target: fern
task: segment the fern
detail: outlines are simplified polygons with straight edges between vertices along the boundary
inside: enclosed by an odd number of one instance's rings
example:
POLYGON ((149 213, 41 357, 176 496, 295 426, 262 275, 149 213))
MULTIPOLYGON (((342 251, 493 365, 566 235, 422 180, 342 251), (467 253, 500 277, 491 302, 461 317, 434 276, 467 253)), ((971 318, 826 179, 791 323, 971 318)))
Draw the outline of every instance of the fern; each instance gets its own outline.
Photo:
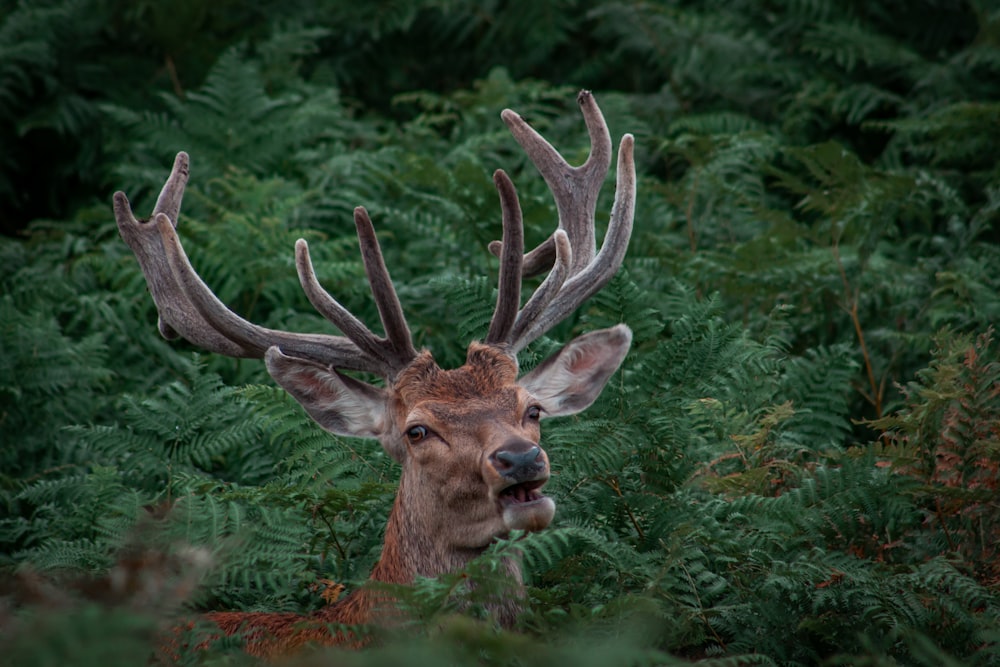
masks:
POLYGON ((944 548, 962 557, 981 579, 990 581, 996 576, 990 558, 992 537, 997 528, 988 504, 997 483, 998 438, 997 389, 1000 385, 1000 366, 992 359, 993 331, 989 330, 975 339, 939 337, 933 364, 907 389, 907 404, 897 413, 871 424, 883 431, 888 459, 899 471, 920 481, 923 486, 917 494, 936 530, 925 536, 925 548, 944 548))
POLYGON ((933 110, 926 115, 875 124, 874 126, 894 132, 893 141, 899 145, 898 149, 903 150, 918 159, 928 161, 932 164, 945 166, 961 164, 974 174, 991 171, 995 166, 991 161, 983 159, 983 150, 987 151, 1000 140, 992 121, 1000 111, 996 103, 984 102, 957 102, 942 108, 933 110))
POLYGON ((813 450, 820 450, 829 446, 839 446, 847 443, 851 428, 849 418, 851 385, 858 368, 858 362, 850 358, 846 346, 834 349, 813 348, 804 356, 793 359, 786 365, 783 379, 786 395, 791 399, 794 415, 782 425, 783 435, 791 439, 801 446, 813 450))
POLYGON ((65 452, 61 453, 51 447, 52 438, 57 438, 60 426, 72 421, 87 419, 94 407, 90 394, 99 391, 112 379, 112 371, 105 365, 108 351, 100 336, 92 335, 76 339, 68 338, 57 320, 54 304, 42 301, 36 309, 28 310, 18 306, 11 294, 0 295, 0 343, 5 351, 0 361, 0 425, 7 443, 18 443, 16 447, 6 447, 0 458, 0 467, 6 476, 29 473, 41 468, 61 465, 66 462, 65 452))
MULTIPOLYGON (((147 212, 175 150, 191 151, 194 170, 179 228, 195 267, 236 312, 267 327, 321 332, 329 330, 303 297, 292 263, 294 239, 307 238, 322 285, 373 327, 380 319, 363 279, 351 218, 354 206, 368 205, 415 336, 446 367, 463 363, 466 339, 482 335, 494 299, 495 260, 484 251, 501 226, 490 172, 502 166, 518 185, 530 247, 551 233, 556 216, 547 187, 497 118, 505 106, 521 112, 577 165, 588 155, 587 134, 571 99, 578 86, 596 90, 613 135, 636 134, 639 202, 626 269, 584 306, 518 357, 527 371, 577 333, 625 321, 635 333, 627 362, 587 413, 543 424, 558 512, 552 530, 497 541, 464 571, 394 590, 416 622, 370 633, 382 643, 358 654, 319 650, 301 660, 355 664, 737 664, 992 665, 1000 652, 996 556, 996 344, 990 326, 1000 320, 997 236, 997 16, 982 3, 839 3, 823 0, 688 2, 473 3, 461 1, 219 4, 71 1, 9 4, 0 14, 1 226, 25 235, 0 241, 0 564, 7 610, 0 647, 16 664, 134 664, 148 659, 156 628, 175 627, 176 607, 308 612, 323 604, 329 582, 358 585, 376 561, 399 470, 377 443, 323 434, 255 361, 190 357, 190 345, 160 340, 141 272, 112 225, 106 200, 113 185, 147 212), (510 592, 500 574, 509 558, 522 561, 527 584, 518 632, 499 630, 486 614, 491 597, 510 592)), ((204 651, 180 650, 181 664, 248 664, 233 641, 223 639, 204 651)), ((596 205, 599 228, 607 218, 613 194, 609 183, 596 205)))
POLYGON ((349 139, 354 127, 333 90, 319 90, 305 86, 270 95, 255 62, 245 60, 241 48, 233 47, 220 57, 200 88, 182 99, 166 94, 162 95, 164 112, 135 112, 129 109, 108 105, 105 112, 140 140, 131 144, 133 152, 116 169, 117 180, 130 192, 143 192, 161 179, 152 171, 179 150, 186 150, 209 167, 207 173, 220 173, 231 165, 261 176, 279 171, 300 174, 307 163, 303 149, 313 144, 308 154, 315 160, 315 143, 334 146, 349 139), (275 133, 268 129, 275 126, 284 126, 285 132, 275 133))
POLYGON ((0 170, 0 194, 4 198, 2 231, 12 233, 19 228, 12 219, 44 207, 58 214, 67 214, 70 196, 81 179, 93 188, 98 182, 90 174, 97 168, 100 149, 99 111, 94 101, 108 75, 105 60, 97 55, 102 23, 88 0, 48 1, 38 3, 7 3, 0 19, 0 102, 0 117, 4 128, 0 135, 0 147, 4 156, 0 170), (36 151, 43 151, 55 143, 61 144, 68 156, 49 168, 47 179, 36 179, 29 173, 38 162, 36 151))
POLYGON ((856 23, 822 23, 803 37, 804 52, 814 54, 824 60, 831 60, 844 70, 851 71, 860 65, 876 69, 892 67, 901 69, 914 68, 921 62, 919 56, 896 41, 883 35, 868 32, 856 23))

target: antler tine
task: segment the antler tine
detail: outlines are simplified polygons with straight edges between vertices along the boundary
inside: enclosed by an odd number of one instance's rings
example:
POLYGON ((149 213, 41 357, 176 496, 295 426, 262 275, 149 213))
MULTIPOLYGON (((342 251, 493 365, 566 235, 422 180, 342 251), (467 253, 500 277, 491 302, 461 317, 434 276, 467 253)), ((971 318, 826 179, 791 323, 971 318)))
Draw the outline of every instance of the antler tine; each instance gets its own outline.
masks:
POLYGON ((570 276, 545 308, 536 315, 522 311, 515 326, 516 338, 512 343, 513 351, 518 352, 546 332, 609 282, 620 267, 625 255, 633 226, 636 189, 634 158, 634 138, 630 133, 622 137, 619 149, 616 193, 608 228, 602 247, 593 260, 582 270, 570 276))
POLYGON ((514 326, 519 311, 524 245, 523 222, 520 205, 514 185, 507 174, 502 170, 497 170, 494 174, 494 181, 500 195, 503 236, 501 261, 499 271, 498 292, 495 310, 485 341, 490 344, 506 342, 514 326))
POLYGON ((383 349, 375 335, 357 318, 344 307, 319 284, 310 256, 307 242, 303 239, 298 239, 295 246, 296 266, 302 288, 310 302, 316 310, 339 329, 360 348, 361 352, 378 359, 383 359, 388 364, 383 349))
MULTIPOLYGON (((524 255, 522 265, 522 277, 529 278, 539 275, 552 268, 556 257, 556 250, 554 236, 549 236, 535 248, 524 255)), ((503 245, 502 241, 491 241, 488 245, 489 252, 495 256, 500 257, 502 253, 503 245)))
MULTIPOLYGON (((610 132, 599 108, 590 91, 582 91, 578 98, 591 141, 591 151, 586 161, 579 167, 571 167, 553 146, 513 111, 504 110, 501 115, 511 132, 540 172, 553 194, 559 215, 557 232, 522 258, 522 273, 527 276, 551 268, 550 274, 519 313, 507 341, 515 353, 543 334, 605 285, 617 271, 623 261, 633 224, 635 200, 634 138, 629 134, 624 135, 619 146, 616 193, 608 228, 600 251, 596 252, 594 220, 599 192, 611 163, 612 153, 610 132)), ((506 255, 508 249, 505 242, 489 244, 491 253, 506 255)))
MULTIPOLYGON (((584 117, 591 143, 591 150, 586 161, 578 167, 572 167, 552 145, 526 122, 520 115, 506 108, 500 115, 515 138, 539 171, 553 195, 558 211, 558 228, 565 230, 574 249, 572 273, 577 273, 590 263, 594 257, 596 247, 593 223, 599 192, 611 164, 612 148, 610 132, 593 96, 589 91, 581 91, 577 99, 584 117)), ((555 250, 551 236, 525 257, 525 271, 529 275, 540 273, 551 267, 555 257, 555 250)))
MULTIPOLYGON (((171 221, 177 221, 185 187, 189 177, 189 155, 184 151, 177 153, 169 176, 162 188, 153 211, 154 216, 158 213, 165 213, 171 221)), ((138 229, 140 223, 135 219, 127 198, 121 191, 114 194, 114 209, 120 233, 134 252, 139 253, 138 238, 134 244, 126 234, 138 229)), ((163 337, 168 340, 173 340, 179 337, 179 333, 167 323, 162 316, 158 316, 158 329, 163 337)), ((142 267, 159 262, 159 258, 163 258, 162 253, 153 252, 140 262, 142 267)))
MULTIPOLYGON (((525 338, 526 329, 535 322, 559 293, 568 278, 572 261, 572 249, 568 236, 564 230, 556 230, 552 237, 555 258, 553 266, 545 280, 538 287, 521 310, 509 338, 514 341, 519 341, 525 338)), ((522 349, 538 336, 536 336, 517 347, 515 351, 522 349)))
POLYGON ((370 218, 363 207, 357 207, 354 214, 358 238, 367 277, 387 336, 383 339, 377 336, 321 287, 316 277, 305 240, 299 239, 296 244, 296 264, 302 287, 313 306, 329 321, 337 327, 366 354, 381 361, 394 373, 400 370, 416 356, 410 331, 384 261, 370 218))
POLYGON ((159 195, 153 211, 154 216, 159 213, 164 213, 176 228, 184 191, 189 178, 189 155, 182 151, 177 154, 170 174, 159 195))
POLYGON ((268 348, 278 346, 285 353, 342 369, 378 373, 388 378, 396 369, 395 365, 363 352, 356 343, 346 337, 317 334, 303 334, 269 329, 255 325, 238 316, 216 297, 192 267, 183 249, 175 229, 183 193, 188 177, 188 155, 180 152, 158 199, 151 222, 137 220, 124 193, 116 192, 113 199, 115 216, 120 233, 137 258, 159 314, 159 330, 164 337, 170 339, 180 336, 206 350, 237 358, 263 358, 268 348))
POLYGON ((395 357, 395 370, 399 370, 415 358, 417 353, 412 343, 412 337, 400 303, 387 269, 370 217, 364 207, 357 207, 353 212, 366 273, 386 335, 386 340, 395 357))

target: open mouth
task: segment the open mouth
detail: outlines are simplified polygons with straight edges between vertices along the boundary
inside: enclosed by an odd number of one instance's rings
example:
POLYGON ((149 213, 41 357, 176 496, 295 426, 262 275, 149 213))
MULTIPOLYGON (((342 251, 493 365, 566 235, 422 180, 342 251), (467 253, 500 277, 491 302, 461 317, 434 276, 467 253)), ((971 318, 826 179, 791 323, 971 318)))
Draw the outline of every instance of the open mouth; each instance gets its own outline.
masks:
POLYGON ((539 491, 548 479, 538 479, 514 484, 503 489, 499 494, 498 499, 502 507, 506 508, 515 505, 519 505, 531 503, 539 501, 546 497, 539 491))

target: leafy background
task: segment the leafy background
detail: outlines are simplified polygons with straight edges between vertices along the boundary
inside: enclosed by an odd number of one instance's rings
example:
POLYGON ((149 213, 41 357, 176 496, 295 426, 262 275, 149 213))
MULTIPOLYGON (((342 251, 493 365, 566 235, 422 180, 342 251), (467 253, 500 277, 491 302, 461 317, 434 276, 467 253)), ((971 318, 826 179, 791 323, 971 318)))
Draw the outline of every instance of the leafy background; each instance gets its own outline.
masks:
MULTIPOLYGON (((398 471, 375 444, 323 434, 268 379, 260 362, 229 360, 160 340, 142 276, 112 223, 110 194, 125 189, 139 212, 148 211, 177 150, 191 153, 193 172, 180 225, 192 262, 225 302, 256 323, 298 330, 324 330, 296 284, 291 251, 295 238, 308 237, 322 282, 368 322, 376 318, 355 247, 349 211, 360 203, 370 208, 417 339, 447 365, 461 362, 465 341, 485 331, 496 270, 484 247, 498 235, 499 211, 489 174, 503 166, 519 185, 530 243, 554 225, 552 200, 497 116, 507 106, 524 114, 575 162, 586 155, 586 134, 573 100, 578 88, 593 88, 615 136, 636 134, 640 175, 636 228, 625 267, 610 286, 523 355, 528 366, 577 333, 624 320, 636 332, 634 348, 596 406, 578 418, 546 423, 544 439, 556 472, 549 487, 560 508, 551 531, 498 544, 464 572, 397 592, 415 620, 362 653, 319 650, 302 664, 539 664, 1000 665, 1000 357, 994 327, 1000 317, 1000 8, 991 0, 784 0, 471 2, 463 0, 308 1, 3 0, 0 4, 0 567, 0 648, 14 665, 134 665, 148 660, 179 621, 210 609, 309 611, 340 585, 358 586, 376 558, 398 471), (495 590, 491 566, 511 552, 524 557, 530 602, 517 632, 500 632, 479 614, 476 596, 495 590)), ((233 641, 169 656, 184 665, 248 664, 233 641)), ((608 183, 599 206, 602 225, 614 190, 608 183)))

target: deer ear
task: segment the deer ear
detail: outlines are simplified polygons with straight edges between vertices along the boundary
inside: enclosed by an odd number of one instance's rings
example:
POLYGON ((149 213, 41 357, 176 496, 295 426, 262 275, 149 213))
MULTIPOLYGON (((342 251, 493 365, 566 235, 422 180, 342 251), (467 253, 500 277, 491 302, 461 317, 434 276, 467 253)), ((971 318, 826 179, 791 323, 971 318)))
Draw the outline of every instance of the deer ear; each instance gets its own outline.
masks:
POLYGON ((629 349, 632 337, 631 329, 624 325, 618 325, 611 328, 592 332, 579 336, 519 380, 519 384, 537 399, 546 416, 557 416, 574 414, 587 408, 596 400, 609 378, 619 366, 629 349))
POLYGON ((383 390, 341 374, 330 368, 312 361, 284 355, 278 348, 272 346, 267 351, 265 357, 266 366, 271 376, 301 404, 312 418, 326 430, 339 435, 372 438, 379 438, 387 429, 387 402, 383 390))

